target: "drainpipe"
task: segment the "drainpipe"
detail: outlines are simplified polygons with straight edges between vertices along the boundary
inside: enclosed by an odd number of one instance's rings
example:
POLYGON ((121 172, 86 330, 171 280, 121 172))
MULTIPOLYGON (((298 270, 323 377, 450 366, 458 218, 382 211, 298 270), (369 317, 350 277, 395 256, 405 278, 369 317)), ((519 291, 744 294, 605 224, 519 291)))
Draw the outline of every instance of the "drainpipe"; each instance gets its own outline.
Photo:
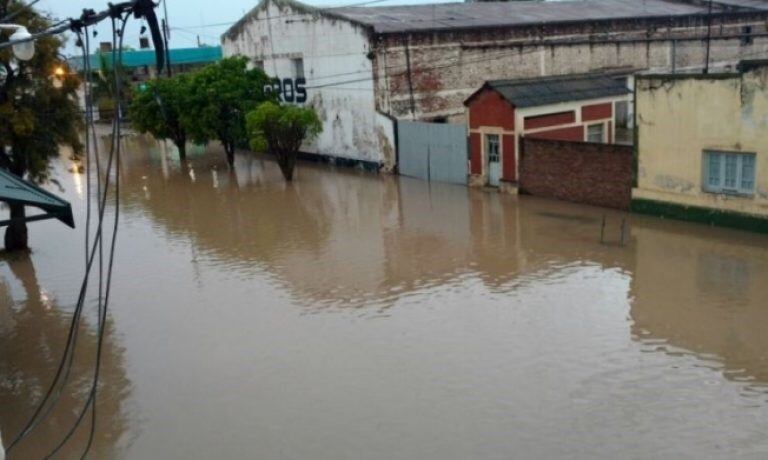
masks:
POLYGON ((706 50, 706 58, 704 72, 705 75, 709 73, 710 58, 711 38, 712 14, 713 4, 713 0, 709 0, 709 5, 707 19, 707 27, 706 50))
POLYGON ((671 44, 672 48, 672 74, 676 74, 677 67, 676 65, 677 45, 677 40, 673 39, 671 44))
POLYGON ((401 37, 403 42, 405 54, 406 62, 406 68, 409 91, 410 104, 411 118, 415 120, 415 102, 413 90, 412 74, 411 69, 410 55, 409 44, 409 40, 405 33, 401 37))

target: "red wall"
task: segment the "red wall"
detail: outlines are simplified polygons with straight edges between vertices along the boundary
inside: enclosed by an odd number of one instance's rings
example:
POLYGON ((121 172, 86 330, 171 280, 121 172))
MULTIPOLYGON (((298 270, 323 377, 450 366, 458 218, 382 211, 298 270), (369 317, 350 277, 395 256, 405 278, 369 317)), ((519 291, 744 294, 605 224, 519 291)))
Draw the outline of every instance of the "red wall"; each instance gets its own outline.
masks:
POLYGON ((612 103, 605 103, 601 104, 589 105, 582 107, 582 121, 589 121, 608 118, 612 118, 612 103))
POLYGON ((613 208, 628 209, 631 201, 631 193, 633 177, 633 148, 630 146, 577 142, 543 140, 527 138, 523 140, 523 150, 520 163, 520 188, 521 192, 544 197, 613 208))
POLYGON ((573 110, 568 112, 564 112, 532 117, 526 117, 524 121, 524 127, 526 130, 574 123, 576 119, 575 113, 573 110))
POLYGON ((470 174, 481 174, 482 172, 481 138, 481 135, 478 133, 470 133, 470 174))
POLYGON ((499 127, 510 131, 514 130, 514 108, 507 102, 496 92, 490 89, 486 89, 476 95, 469 105, 469 113, 470 129, 475 129, 481 126, 488 126, 499 127))
POLYGON ((564 128, 538 132, 527 135, 527 137, 538 139, 574 141, 584 141, 584 127, 580 125, 575 127, 564 128))
POLYGON ((516 173, 515 169, 516 161, 515 135, 504 135, 503 138, 502 153, 503 157, 502 168, 503 166, 502 177, 503 179, 509 181, 516 181, 516 173))

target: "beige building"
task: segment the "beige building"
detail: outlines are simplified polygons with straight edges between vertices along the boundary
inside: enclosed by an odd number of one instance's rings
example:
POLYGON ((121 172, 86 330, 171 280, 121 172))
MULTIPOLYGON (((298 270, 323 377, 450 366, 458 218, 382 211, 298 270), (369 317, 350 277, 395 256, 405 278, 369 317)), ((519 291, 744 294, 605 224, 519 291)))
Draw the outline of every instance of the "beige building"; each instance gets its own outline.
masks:
POLYGON ((644 75, 636 78, 637 180, 633 193, 633 210, 711 223, 768 231, 768 61, 744 61, 738 65, 738 72, 726 73, 662 75, 644 75))

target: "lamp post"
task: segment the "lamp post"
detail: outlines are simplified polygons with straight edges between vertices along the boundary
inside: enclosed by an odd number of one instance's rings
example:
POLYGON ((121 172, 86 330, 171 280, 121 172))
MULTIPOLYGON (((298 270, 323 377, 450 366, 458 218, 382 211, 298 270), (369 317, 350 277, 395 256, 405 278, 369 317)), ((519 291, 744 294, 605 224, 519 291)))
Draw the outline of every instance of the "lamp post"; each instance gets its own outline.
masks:
POLYGON ((10 30, 14 31, 9 37, 11 42, 19 42, 12 45, 13 52, 16 58, 23 61, 27 61, 32 59, 35 52, 35 48, 33 39, 26 27, 16 24, 0 24, 0 30, 10 30))

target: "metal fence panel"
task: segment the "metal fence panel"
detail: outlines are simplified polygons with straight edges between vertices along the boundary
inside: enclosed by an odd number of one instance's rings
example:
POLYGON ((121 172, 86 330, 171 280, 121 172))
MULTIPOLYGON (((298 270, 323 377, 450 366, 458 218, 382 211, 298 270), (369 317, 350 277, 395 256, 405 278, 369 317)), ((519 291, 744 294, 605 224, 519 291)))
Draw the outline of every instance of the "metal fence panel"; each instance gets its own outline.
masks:
POLYGON ((468 171, 467 158, 467 138, 466 127, 461 125, 403 121, 398 121, 399 172, 403 175, 438 182, 444 182, 460 184, 466 184, 468 171))
POLYGON ((398 135, 399 172, 403 175, 425 180, 429 180, 428 143, 429 136, 427 123, 404 121, 398 121, 397 127, 398 135))

